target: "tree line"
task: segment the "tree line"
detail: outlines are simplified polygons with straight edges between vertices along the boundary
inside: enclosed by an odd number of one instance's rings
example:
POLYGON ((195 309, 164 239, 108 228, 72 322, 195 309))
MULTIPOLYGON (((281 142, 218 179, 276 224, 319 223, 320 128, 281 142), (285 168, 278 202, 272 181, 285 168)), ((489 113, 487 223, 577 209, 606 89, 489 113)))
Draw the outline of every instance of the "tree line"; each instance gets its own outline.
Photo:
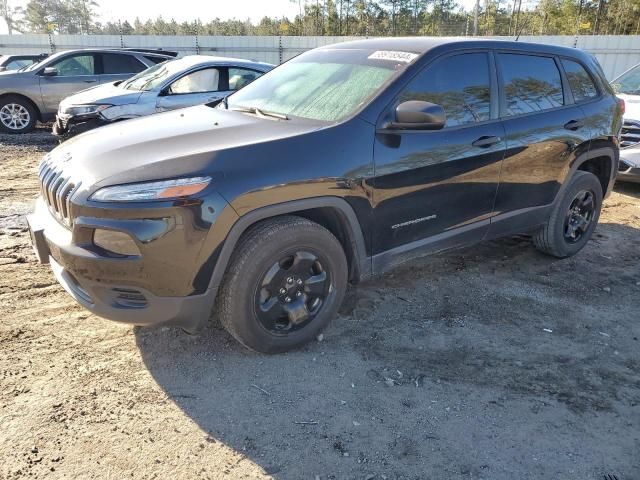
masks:
POLYGON ((115 22, 111 21, 101 22, 98 14, 99 4, 94 0, 30 0, 24 8, 12 6, 11 0, 0 0, 0 15, 5 21, 11 34, 16 31, 26 33, 183 35, 320 35, 337 36, 344 35, 367 36, 446 35, 511 35, 640 34, 640 0, 477 0, 476 8, 466 11, 454 0, 290 0, 298 6, 298 13, 294 18, 278 17, 265 17, 256 24, 240 19, 222 20, 218 18, 205 21, 198 19, 180 22, 160 16, 154 19, 115 22))

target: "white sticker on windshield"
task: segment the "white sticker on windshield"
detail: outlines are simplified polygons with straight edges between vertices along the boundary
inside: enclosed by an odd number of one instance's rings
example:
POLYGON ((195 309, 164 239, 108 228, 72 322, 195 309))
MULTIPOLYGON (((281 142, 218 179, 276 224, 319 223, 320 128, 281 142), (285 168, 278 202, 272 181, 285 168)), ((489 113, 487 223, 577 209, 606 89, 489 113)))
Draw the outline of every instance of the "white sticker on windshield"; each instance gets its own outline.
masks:
POLYGON ((375 59, 392 61, 396 61, 405 63, 409 63, 415 59, 419 55, 414 53, 409 52, 397 51, 377 51, 368 56, 369 59, 375 59))

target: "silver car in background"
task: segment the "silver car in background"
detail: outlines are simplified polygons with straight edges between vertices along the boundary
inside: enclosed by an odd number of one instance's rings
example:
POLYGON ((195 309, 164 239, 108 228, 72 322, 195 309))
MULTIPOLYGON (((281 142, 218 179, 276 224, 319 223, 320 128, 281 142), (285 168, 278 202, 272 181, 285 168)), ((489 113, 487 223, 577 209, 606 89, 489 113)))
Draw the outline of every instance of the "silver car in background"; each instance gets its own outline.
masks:
POLYGON ((611 82, 618 97, 625 101, 625 111, 623 117, 623 125, 621 133, 620 146, 620 157, 619 166, 617 174, 617 180, 638 183, 640 183, 640 65, 636 65, 619 76, 611 82))
POLYGON ((147 51, 131 51, 116 49, 83 49, 65 51, 54 54, 39 62, 20 70, 0 73, 0 130, 10 133, 26 133, 32 130, 38 120, 45 122, 53 120, 61 100, 66 97, 91 86, 125 79, 158 63, 174 57, 170 54, 154 53, 147 51))
POLYGON ((152 67, 125 81, 114 82, 88 89, 67 98, 61 102, 53 130, 54 135, 65 138, 111 122, 144 116, 159 112, 208 103, 220 100, 254 80, 274 67, 270 64, 233 58, 193 55, 170 61, 152 67))

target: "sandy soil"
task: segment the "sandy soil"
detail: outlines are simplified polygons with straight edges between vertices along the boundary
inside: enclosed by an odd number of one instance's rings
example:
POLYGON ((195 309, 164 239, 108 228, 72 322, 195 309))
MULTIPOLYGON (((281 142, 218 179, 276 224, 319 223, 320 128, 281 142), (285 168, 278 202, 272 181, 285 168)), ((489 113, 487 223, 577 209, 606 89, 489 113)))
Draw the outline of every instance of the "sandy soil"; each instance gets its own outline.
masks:
POLYGON ((245 352, 215 321, 195 338, 173 329, 134 329, 97 318, 75 304, 56 283, 47 267, 35 264, 23 218, 37 192, 35 169, 41 155, 54 144, 43 131, 28 137, 0 137, 0 478, 108 478, 447 479, 601 479, 609 473, 621 480, 640 479, 640 187, 620 187, 607 201, 596 236, 578 256, 561 262, 538 253, 527 238, 515 237, 420 260, 381 279, 351 289, 341 313, 321 340, 296 353, 269 357, 245 352))

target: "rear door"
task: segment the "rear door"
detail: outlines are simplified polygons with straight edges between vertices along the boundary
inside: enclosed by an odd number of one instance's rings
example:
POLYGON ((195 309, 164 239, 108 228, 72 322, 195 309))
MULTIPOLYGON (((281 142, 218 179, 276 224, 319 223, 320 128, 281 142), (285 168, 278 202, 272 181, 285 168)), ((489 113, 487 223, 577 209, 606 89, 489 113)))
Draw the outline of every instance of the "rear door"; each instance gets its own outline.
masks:
POLYGON ((190 72, 175 80, 161 91, 157 101, 157 111, 163 111, 170 110, 207 103, 222 98, 228 94, 228 72, 226 67, 205 67, 190 72))
POLYGON ((135 74, 144 70, 148 67, 133 55, 113 53, 97 54, 97 71, 99 75, 98 79, 101 84, 113 82, 127 79, 135 74))
POLYGON ((440 104, 444 109, 447 117, 445 128, 437 131, 417 130, 380 131, 385 115, 379 124, 374 147, 375 173, 374 185, 375 219, 376 228, 373 242, 375 253, 393 250, 410 250, 451 240, 450 246, 466 243, 465 239, 480 240, 486 231, 493 208, 505 146, 503 126, 498 118, 497 103, 497 89, 491 55, 485 51, 453 54, 436 60, 411 80, 399 96, 389 107, 387 118, 394 114, 396 106, 404 101, 419 100, 440 104), (460 235, 468 231, 470 236, 460 235))
POLYGON ((55 113, 60 102, 68 96, 97 84, 98 78, 96 74, 96 68, 95 55, 92 53, 76 53, 61 58, 45 66, 57 68, 57 75, 53 76, 45 76, 40 72, 39 81, 42 98, 45 109, 45 113, 55 113))
POLYGON ((568 171, 571 161, 584 149, 588 149, 590 134, 581 108, 574 103, 567 85, 562 79, 559 59, 549 55, 502 51, 495 54, 501 95, 500 108, 505 130, 507 147, 501 174, 495 209, 496 215, 492 221, 492 233, 503 234, 524 229, 544 221, 548 214, 547 207, 553 202, 568 171))

